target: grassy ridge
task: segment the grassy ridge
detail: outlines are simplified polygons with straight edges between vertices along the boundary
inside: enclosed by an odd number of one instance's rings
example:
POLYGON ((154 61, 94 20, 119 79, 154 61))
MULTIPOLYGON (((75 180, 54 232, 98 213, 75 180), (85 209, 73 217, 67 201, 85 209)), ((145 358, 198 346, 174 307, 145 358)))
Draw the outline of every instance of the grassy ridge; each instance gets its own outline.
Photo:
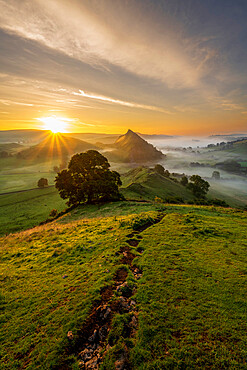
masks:
MULTIPOLYGON (((130 367, 134 369, 195 368, 246 368, 247 315, 245 307, 245 290, 247 279, 246 235, 247 217, 245 212, 210 207, 170 206, 165 209, 162 221, 139 233, 141 237, 138 247, 130 247, 136 257, 134 262, 142 271, 142 278, 136 282, 135 298, 138 308, 138 329, 134 337, 129 337, 123 329, 126 315, 116 317, 109 337, 116 339, 104 359, 101 369, 114 369, 121 348, 128 348, 130 367)), ((69 222, 80 215, 77 211, 54 223, 0 239, 1 247, 1 281, 3 289, 1 293, 1 339, 2 343, 1 362, 3 369, 16 369, 22 366, 28 369, 48 369, 58 364, 68 343, 67 333, 70 329, 76 336, 89 314, 94 301, 99 299, 100 288, 111 285, 116 270, 121 262, 120 249, 126 245, 127 235, 145 220, 155 218, 156 212, 87 219, 69 222)), ((71 354, 71 368, 78 369, 79 359, 71 354)), ((108 213, 120 212, 118 206, 108 205, 108 213)), ((134 278, 129 270, 129 279, 134 278)))
POLYGON ((193 196, 191 192, 179 183, 176 183, 170 179, 160 175, 158 173, 151 169, 143 167, 139 167, 133 170, 132 170, 121 176, 121 179, 123 183, 122 192, 127 198, 132 199, 139 199, 137 198, 152 200, 157 196, 163 199, 170 197, 180 197, 184 199, 184 201, 188 201, 193 199, 193 196))

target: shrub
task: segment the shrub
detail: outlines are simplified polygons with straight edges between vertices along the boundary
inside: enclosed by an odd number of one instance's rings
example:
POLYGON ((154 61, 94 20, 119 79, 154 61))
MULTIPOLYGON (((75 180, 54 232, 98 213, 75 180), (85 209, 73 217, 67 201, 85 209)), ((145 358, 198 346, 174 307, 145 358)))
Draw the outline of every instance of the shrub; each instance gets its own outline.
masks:
POLYGON ((52 209, 49 215, 49 217, 55 217, 56 216, 58 212, 57 209, 52 209))

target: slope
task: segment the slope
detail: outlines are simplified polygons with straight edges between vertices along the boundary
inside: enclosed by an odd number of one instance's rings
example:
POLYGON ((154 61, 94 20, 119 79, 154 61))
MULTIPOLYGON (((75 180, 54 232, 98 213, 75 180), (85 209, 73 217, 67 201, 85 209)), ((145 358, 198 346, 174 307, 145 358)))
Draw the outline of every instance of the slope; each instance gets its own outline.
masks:
POLYGON ((107 154, 109 158, 116 161, 127 162, 147 163, 148 162, 156 161, 164 157, 164 155, 161 151, 157 150, 154 146, 143 139, 138 135, 129 129, 126 134, 119 137, 115 142, 114 147, 115 149, 107 154))
POLYGON ((71 223, 54 223, 0 239, 1 271, 1 321, 0 332, 2 369, 63 369, 95 368, 112 369, 120 366, 133 369, 192 368, 218 368, 246 369, 247 316, 245 305, 245 295, 247 263, 246 252, 246 236, 247 218, 245 212, 209 207, 169 206, 162 213, 152 212, 115 217, 76 221, 71 223))
POLYGON ((228 150, 230 151, 240 155, 245 155, 246 158, 247 154, 247 140, 239 140, 241 141, 233 142, 233 144, 232 149, 228 150))
POLYGON ((120 191, 129 199, 142 199, 153 200, 156 196, 161 198, 164 200, 168 198, 172 198, 176 197, 181 199, 186 202, 193 200, 194 197, 190 191, 180 184, 169 179, 159 174, 152 169, 144 167, 138 167, 122 175, 121 178, 123 185, 120 191))
POLYGON ((46 160, 49 158, 56 158, 54 157, 66 158, 78 152, 82 152, 89 149, 93 149, 97 148, 93 145, 84 141, 74 138, 69 138, 63 135, 59 134, 51 134, 49 137, 38 144, 22 151, 18 153, 18 158, 29 159, 41 159, 46 160))

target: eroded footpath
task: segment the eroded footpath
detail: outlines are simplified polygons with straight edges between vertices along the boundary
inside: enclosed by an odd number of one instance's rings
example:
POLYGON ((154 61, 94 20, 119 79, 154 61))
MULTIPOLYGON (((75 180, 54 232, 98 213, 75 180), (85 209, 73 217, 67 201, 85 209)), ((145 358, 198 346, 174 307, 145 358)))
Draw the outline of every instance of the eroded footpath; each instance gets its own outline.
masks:
POLYGON ((70 359, 72 355, 76 356, 79 369, 93 369, 97 370, 101 367, 107 369, 104 364, 104 360, 111 352, 115 347, 115 356, 114 367, 119 370, 130 369, 128 349, 126 345, 120 345, 117 351, 118 343, 122 338, 126 339, 134 337, 138 328, 138 310, 136 302, 133 298, 137 291, 138 287, 138 281, 142 276, 142 270, 132 261, 144 251, 138 245, 142 239, 141 232, 145 230, 154 224, 160 222, 164 216, 161 212, 155 220, 147 220, 143 225, 136 227, 134 231, 126 235, 126 239, 124 245, 118 250, 119 258, 118 263, 119 267, 114 274, 114 284, 103 288, 100 294, 100 301, 95 302, 92 310, 85 322, 82 328, 78 331, 75 339, 72 332, 68 332, 67 336, 69 343, 63 358, 62 363, 54 369, 71 369, 70 359))

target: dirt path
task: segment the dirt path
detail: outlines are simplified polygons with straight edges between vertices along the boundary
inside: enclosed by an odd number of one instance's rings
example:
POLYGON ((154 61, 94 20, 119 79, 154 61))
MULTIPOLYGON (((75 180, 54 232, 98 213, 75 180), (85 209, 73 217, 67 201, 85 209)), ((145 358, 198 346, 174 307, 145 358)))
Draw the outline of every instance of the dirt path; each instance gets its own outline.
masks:
MULTIPOLYGON (((67 359, 73 354, 77 356, 78 360, 78 364, 81 369, 91 369, 98 370, 100 365, 108 351, 114 344, 109 334, 112 327, 112 322, 115 315, 129 314, 129 322, 124 324, 124 337, 129 338, 134 337, 138 327, 138 311, 135 300, 131 297, 136 293, 137 287, 131 288, 128 284, 127 280, 129 268, 137 282, 142 276, 142 271, 132 262, 136 256, 132 251, 135 247, 138 253, 142 253, 142 249, 137 246, 143 237, 139 234, 152 225, 161 221, 164 216, 161 213, 154 223, 149 221, 144 225, 126 236, 126 245, 120 248, 119 255, 120 253, 119 265, 121 265, 114 275, 114 283, 112 286, 104 287, 101 292, 101 297, 100 301, 96 302, 91 312, 83 326, 78 333, 75 340, 71 331, 67 335, 69 344, 63 357, 62 363, 52 369, 66 370, 71 369, 71 365, 67 359)), ((115 363, 115 369, 122 370, 130 370, 128 351, 126 347, 121 353, 115 363)))

